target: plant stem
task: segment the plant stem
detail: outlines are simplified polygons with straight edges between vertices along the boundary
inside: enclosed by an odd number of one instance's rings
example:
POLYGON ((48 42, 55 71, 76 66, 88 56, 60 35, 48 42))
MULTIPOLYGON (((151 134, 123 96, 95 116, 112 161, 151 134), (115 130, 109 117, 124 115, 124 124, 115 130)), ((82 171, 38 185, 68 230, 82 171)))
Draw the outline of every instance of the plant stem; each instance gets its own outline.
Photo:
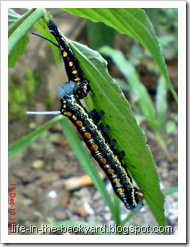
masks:
POLYGON ((160 132, 156 132, 156 139, 159 144, 163 150, 167 158, 171 163, 173 159, 172 158, 171 154, 169 152, 165 143, 162 139, 159 133, 160 132))

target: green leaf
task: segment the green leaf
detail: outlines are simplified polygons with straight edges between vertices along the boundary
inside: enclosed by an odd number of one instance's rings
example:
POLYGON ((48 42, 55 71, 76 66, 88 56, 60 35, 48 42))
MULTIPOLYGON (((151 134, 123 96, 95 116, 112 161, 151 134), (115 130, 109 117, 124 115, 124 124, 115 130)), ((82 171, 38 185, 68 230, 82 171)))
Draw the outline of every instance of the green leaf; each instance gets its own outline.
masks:
POLYGON ((88 20, 87 27, 87 33, 88 43, 91 48, 96 49, 97 49, 104 45, 108 45, 112 46, 113 44, 114 39, 116 31, 115 33, 115 30, 113 28, 109 27, 102 23, 96 23, 89 21, 88 20), (106 36, 105 34, 106 32, 106 36))
POLYGON ((9 30, 8 50, 9 58, 9 67, 14 66, 14 65, 18 59, 25 51, 26 44, 28 43, 27 33, 38 19, 39 20, 44 14, 44 10, 42 9, 32 9, 25 14, 19 19, 12 24, 10 25, 9 30))
POLYGON ((165 81, 165 80, 162 75, 159 79, 158 84, 157 90, 156 93, 156 108, 157 112, 158 126, 160 131, 163 130, 165 120, 167 111, 167 89, 165 81))
POLYGON ((162 54, 160 50, 160 46, 152 25, 148 17, 145 13, 144 10, 136 8, 136 9, 131 8, 127 9, 121 9, 117 8, 113 9, 106 9, 96 8, 86 9, 82 8, 76 9, 78 8, 72 9, 67 8, 62 10, 64 10, 74 15, 89 19, 95 22, 102 22, 109 26, 113 28, 122 34, 126 34, 140 43, 144 47, 149 51, 156 63, 160 69, 175 100, 178 101, 176 93, 170 81, 166 65, 162 54))
POLYGON ((111 57, 111 58, 121 72, 125 77, 128 83, 130 88, 129 93, 133 96, 137 97, 140 109, 147 118, 149 124, 154 131, 157 130, 157 122, 155 110, 150 97, 145 87, 139 80, 138 75, 133 65, 128 61, 126 59, 122 53, 121 51, 113 49, 109 47, 105 46, 100 49, 100 51, 103 55, 111 57))
POLYGON ((10 27, 10 24, 14 23, 15 21, 16 20, 20 18, 21 16, 21 15, 17 13, 12 9, 8 9, 8 23, 10 27))
MULTIPOLYGON (((34 26, 37 30, 40 35, 56 43, 57 43, 57 42, 50 32, 49 33, 49 29, 47 25, 44 21, 45 20, 41 19, 40 20, 36 22, 34 26)), ((59 66, 61 61, 60 56, 60 52, 58 48, 54 45, 50 43, 49 43, 51 47, 55 62, 57 66, 59 66)))
POLYGON ((15 65, 15 64, 21 55, 22 56, 25 52, 25 50, 27 45, 29 41, 27 36, 23 36, 21 40, 16 44, 13 51, 9 57, 8 62, 8 67, 11 68, 9 67, 14 67, 15 65))
POLYGON ((90 109, 95 108, 98 110, 103 110, 105 114, 102 120, 105 125, 110 125, 110 131, 109 136, 112 138, 117 140, 117 151, 123 151, 126 153, 124 160, 130 172, 137 183, 140 189, 144 192, 144 196, 158 223, 163 226, 165 222, 163 211, 164 197, 160 190, 158 173, 156 171, 156 166, 151 153, 147 145, 146 138, 142 130, 138 126, 130 106, 126 100, 115 80, 109 76, 106 66, 107 66, 106 61, 101 57, 99 53, 92 50, 76 42, 70 42, 75 54, 80 61, 80 65, 89 81, 90 81, 91 90, 91 94, 87 96, 86 103, 90 105, 90 109))
POLYGON ((166 127, 166 133, 171 134, 175 132, 177 128, 177 127, 176 123, 172 120, 171 120, 167 122, 166 127))
POLYGON ((178 186, 174 186, 176 187, 171 187, 171 188, 165 191, 164 190, 164 194, 165 196, 178 192, 178 186))

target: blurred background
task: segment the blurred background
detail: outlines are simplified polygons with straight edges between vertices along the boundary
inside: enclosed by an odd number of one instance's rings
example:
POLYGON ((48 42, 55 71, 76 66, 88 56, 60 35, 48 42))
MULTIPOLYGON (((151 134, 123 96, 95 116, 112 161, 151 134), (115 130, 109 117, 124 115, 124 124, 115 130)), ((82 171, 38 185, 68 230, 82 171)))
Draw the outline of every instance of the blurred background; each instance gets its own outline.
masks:
MULTIPOLYGON (((49 129, 43 132, 41 136, 27 148, 9 160, 9 183, 16 183, 16 197, 17 223, 27 226, 32 224, 40 227, 42 223, 53 224, 70 220, 75 221, 83 221, 93 224, 114 224, 112 216, 102 197, 91 182, 89 178, 85 173, 65 137, 59 124, 55 124, 49 129)), ((168 191, 165 206, 166 224, 173 227, 173 234, 177 234, 177 179, 178 175, 177 168, 177 122, 178 116, 176 103, 166 86, 164 81, 160 76, 159 70, 148 52, 138 43, 126 36, 118 33, 113 29, 101 23, 95 23, 69 14, 58 9, 48 9, 62 33, 70 39, 85 44, 91 48, 100 51, 106 46, 119 50, 124 58, 135 71, 134 76, 138 76, 139 82, 145 86, 155 108, 159 101, 162 106, 163 112, 159 120, 159 130, 155 131, 151 127, 144 114, 138 105, 138 98, 131 93, 129 80, 122 72, 123 60, 116 64, 111 57, 104 57, 108 62, 108 69, 111 76, 117 80, 132 108, 139 125, 144 131, 148 140, 148 144, 157 165, 157 170, 160 177, 161 190, 168 191)), ((24 136, 53 118, 53 116, 27 116, 26 111, 31 110, 42 111, 59 110, 60 102, 57 96, 57 89, 60 84, 68 80, 62 60, 60 66, 56 65, 48 42, 29 33, 28 35, 29 41, 25 53, 13 67, 9 69, 9 147, 24 136)), ((178 91, 178 14, 177 9, 144 9, 153 25, 165 59, 172 84, 176 92, 178 91)), ((127 222, 128 226, 149 224, 151 226, 157 225, 149 209, 145 207, 142 211, 133 217, 127 222)), ((94 160, 95 165, 103 178, 109 194, 112 189, 108 180, 94 160)), ((122 212, 123 218, 128 213, 122 204, 122 212)), ((13 9, 20 14, 26 13, 20 9, 13 9)))

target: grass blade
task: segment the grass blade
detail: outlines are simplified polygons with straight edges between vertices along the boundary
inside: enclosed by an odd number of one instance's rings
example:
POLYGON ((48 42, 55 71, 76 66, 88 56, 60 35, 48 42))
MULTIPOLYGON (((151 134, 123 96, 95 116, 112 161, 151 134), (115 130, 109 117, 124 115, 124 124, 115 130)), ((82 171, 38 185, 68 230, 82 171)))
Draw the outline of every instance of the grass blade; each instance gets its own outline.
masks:
POLYGON ((163 129, 166 116, 167 110, 167 89, 165 81, 165 80, 162 75, 159 79, 158 84, 157 90, 156 93, 156 109, 157 111, 158 127, 161 132, 163 129))
POLYGON ((20 152, 26 148, 33 143, 36 139, 40 137, 44 131, 48 129, 54 124, 61 118, 61 116, 57 116, 59 117, 54 118, 46 123, 42 126, 38 128, 39 129, 33 131, 27 135, 22 138, 18 141, 9 147, 8 152, 8 158, 11 158, 19 152, 20 152))

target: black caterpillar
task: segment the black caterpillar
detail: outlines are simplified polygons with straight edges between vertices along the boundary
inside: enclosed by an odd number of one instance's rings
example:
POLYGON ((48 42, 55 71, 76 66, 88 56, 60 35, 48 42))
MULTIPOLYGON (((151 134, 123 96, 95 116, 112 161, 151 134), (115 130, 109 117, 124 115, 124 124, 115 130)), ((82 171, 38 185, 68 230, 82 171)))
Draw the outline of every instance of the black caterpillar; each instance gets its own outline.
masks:
POLYGON ((69 79, 69 82, 62 84, 58 90, 58 95, 61 99, 61 107, 60 111, 62 115, 67 116, 77 129, 83 138, 85 143, 91 152, 92 155, 106 174, 109 179, 116 194, 123 202, 127 209, 134 211, 138 211, 142 208, 144 199, 142 192, 133 186, 132 180, 126 167, 122 160, 125 154, 124 152, 118 153, 114 147, 116 143, 115 139, 111 141, 108 135, 109 127, 99 124, 104 111, 98 112, 94 111, 88 112, 82 105, 79 100, 87 96, 90 89, 89 81, 86 78, 81 68, 77 59, 69 46, 60 33, 55 23, 51 19, 48 26, 51 34, 54 36, 58 43, 58 45, 50 40, 37 34, 34 34, 41 37, 52 43, 60 49, 61 55, 65 64, 66 71, 69 79))
POLYGON ((90 89, 89 82, 86 78, 82 70, 79 65, 79 62, 71 49, 68 44, 61 35, 55 23, 51 20, 50 20, 48 25, 50 33, 54 36, 58 43, 58 46, 60 50, 65 66, 66 71, 68 76, 69 81, 73 81, 76 82, 77 86, 76 95, 79 99, 83 99, 88 93, 90 89))
POLYGON ((107 134, 108 128, 98 124, 104 112, 99 112, 93 111, 89 113, 81 104, 76 96, 77 86, 75 82, 68 82, 61 85, 58 90, 58 96, 61 97, 61 107, 60 111, 62 115, 67 116, 71 122, 75 125, 78 131, 83 138, 85 143, 91 152, 92 155, 99 164, 106 174, 110 181, 116 194, 123 202, 125 206, 128 210, 134 211, 138 211, 142 208, 143 204, 143 200, 142 193, 137 188, 133 186, 132 180, 126 168, 126 165, 121 161, 124 155, 123 153, 119 153, 114 149, 115 141, 110 141, 110 140, 107 134))

